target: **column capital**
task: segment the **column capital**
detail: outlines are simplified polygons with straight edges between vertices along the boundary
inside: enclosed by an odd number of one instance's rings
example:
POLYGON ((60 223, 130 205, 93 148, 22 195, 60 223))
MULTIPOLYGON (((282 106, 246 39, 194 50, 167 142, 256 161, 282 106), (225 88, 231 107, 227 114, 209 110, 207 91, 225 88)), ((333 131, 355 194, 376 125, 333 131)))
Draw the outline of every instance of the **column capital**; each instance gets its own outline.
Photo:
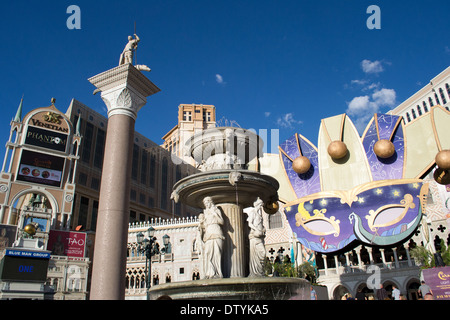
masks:
POLYGON ((129 116, 136 120, 138 111, 145 105, 147 97, 160 91, 161 90, 131 64, 124 64, 106 71, 88 79, 97 89, 93 93, 101 92, 101 96, 107 107, 109 117, 115 114, 121 114, 129 116))

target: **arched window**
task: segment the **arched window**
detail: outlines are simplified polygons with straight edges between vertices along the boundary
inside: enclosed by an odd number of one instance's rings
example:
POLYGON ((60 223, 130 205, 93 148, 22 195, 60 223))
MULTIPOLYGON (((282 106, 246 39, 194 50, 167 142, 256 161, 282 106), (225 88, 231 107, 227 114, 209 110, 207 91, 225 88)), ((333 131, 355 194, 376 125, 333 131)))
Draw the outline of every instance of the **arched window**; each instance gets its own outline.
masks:
POLYGON ((430 107, 434 106, 433 102, 431 97, 428 98, 430 106, 430 107))
POLYGON ((447 93, 447 94, 450 100, 450 87, 448 83, 445 84, 445 85, 447 93))
POLYGON ((428 112, 428 108, 426 103, 427 102, 423 101, 423 107, 425 112, 428 112))
POLYGON ((421 116, 422 115, 422 111, 420 105, 417 105, 417 107, 418 115, 421 116))
POLYGON ((445 104, 447 103, 447 102, 442 88, 439 88, 439 92, 442 100, 444 105, 445 104))
POLYGON ((440 103, 437 93, 435 93, 435 96, 436 102, 439 106, 440 104, 440 103))
POLYGON ((409 121, 410 123, 411 119, 409 114, 407 111, 406 115, 408 123, 409 121))
POLYGON ((414 109, 411 109, 411 114, 412 112, 413 119, 417 119, 415 118, 417 117, 414 109))

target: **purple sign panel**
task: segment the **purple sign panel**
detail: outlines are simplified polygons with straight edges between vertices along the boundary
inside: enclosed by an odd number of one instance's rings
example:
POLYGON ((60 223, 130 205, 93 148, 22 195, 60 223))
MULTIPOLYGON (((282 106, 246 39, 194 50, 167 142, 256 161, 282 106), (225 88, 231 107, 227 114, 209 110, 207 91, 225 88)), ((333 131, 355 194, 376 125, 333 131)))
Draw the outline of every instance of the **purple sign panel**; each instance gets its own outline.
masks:
POLYGON ((440 267, 427 269, 422 270, 423 278, 425 282, 431 289, 433 293, 434 300, 450 300, 450 267, 440 267))

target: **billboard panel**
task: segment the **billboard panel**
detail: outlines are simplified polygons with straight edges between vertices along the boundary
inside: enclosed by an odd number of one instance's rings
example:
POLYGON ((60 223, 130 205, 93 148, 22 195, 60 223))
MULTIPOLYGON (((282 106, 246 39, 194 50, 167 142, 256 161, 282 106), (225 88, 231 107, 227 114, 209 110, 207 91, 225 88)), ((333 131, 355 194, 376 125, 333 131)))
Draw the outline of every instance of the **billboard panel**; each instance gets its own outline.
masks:
POLYGON ((35 281, 42 282, 46 281, 49 259, 47 258, 40 258, 18 257, 17 256, 5 255, 2 260, 0 266, 1 280, 6 281, 35 281))
POLYGON ((63 158, 27 150, 23 150, 18 171, 16 180, 41 184, 56 187, 60 187, 64 168, 65 159, 63 158))
POLYGON ((12 246, 15 240, 17 231, 17 226, 13 225, 8 225, 0 224, 0 252, 1 252, 5 249, 12 246))

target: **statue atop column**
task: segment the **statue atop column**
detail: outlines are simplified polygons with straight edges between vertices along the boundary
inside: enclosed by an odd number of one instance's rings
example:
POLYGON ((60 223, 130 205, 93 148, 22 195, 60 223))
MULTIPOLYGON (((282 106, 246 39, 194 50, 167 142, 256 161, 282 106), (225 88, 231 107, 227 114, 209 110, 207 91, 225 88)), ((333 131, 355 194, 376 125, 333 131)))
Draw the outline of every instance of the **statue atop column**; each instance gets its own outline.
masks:
POLYGON ((266 256, 266 252, 264 243, 265 235, 265 229, 263 225, 263 221, 262 212, 264 203, 259 197, 254 203, 254 207, 249 210, 247 219, 250 230, 249 237, 250 242, 249 267, 249 277, 257 277, 264 276, 264 261, 266 256))
POLYGON ((215 205, 210 197, 205 197, 203 201, 205 208, 202 219, 200 220, 199 229, 202 241, 204 244, 203 256, 204 262, 204 271, 206 279, 221 278, 223 277, 221 265, 222 252, 224 240, 224 237, 222 229, 224 222, 221 212, 215 205))
MULTIPOLYGON (((120 65, 129 64, 133 64, 133 59, 135 51, 137 50, 138 44, 140 42, 140 38, 135 33, 134 36, 135 36, 134 40, 132 36, 128 36, 128 42, 120 56, 119 63, 119 67, 120 65)), ((148 66, 144 65, 135 65, 135 68, 141 71, 151 71, 151 70, 148 66)))
POLYGON ((119 65, 127 64, 129 63, 133 63, 133 59, 134 51, 137 50, 138 42, 139 44, 140 38, 135 34, 134 33, 135 38, 134 40, 132 36, 128 36, 128 42, 125 47, 120 57, 119 65))

